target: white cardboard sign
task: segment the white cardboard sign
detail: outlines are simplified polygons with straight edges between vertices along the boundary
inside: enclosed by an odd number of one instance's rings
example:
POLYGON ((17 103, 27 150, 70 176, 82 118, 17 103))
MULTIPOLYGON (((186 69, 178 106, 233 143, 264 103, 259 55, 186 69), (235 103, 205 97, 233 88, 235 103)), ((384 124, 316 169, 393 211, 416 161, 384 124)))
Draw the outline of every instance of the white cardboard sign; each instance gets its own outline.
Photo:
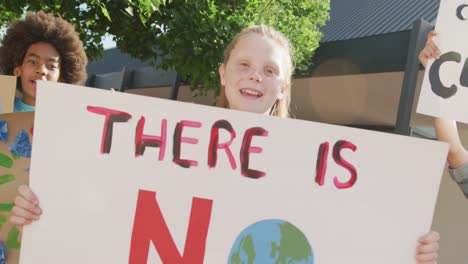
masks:
POLYGON ((322 264, 351 263, 414 263, 418 237, 429 231, 447 151, 447 144, 375 132, 290 119, 283 119, 236 111, 60 84, 40 82, 38 90, 30 184, 39 197, 43 211, 42 219, 24 228, 21 256, 21 264, 38 263, 251 263, 318 263, 322 264))
POLYGON ((463 0, 446 0, 440 2, 438 17, 435 30, 438 34, 434 37, 434 41, 441 51, 441 55, 439 59, 435 60, 430 60, 427 64, 417 109, 417 112, 433 116, 456 120, 461 122, 468 123, 468 113, 467 109, 468 97, 468 34, 468 2, 463 0))

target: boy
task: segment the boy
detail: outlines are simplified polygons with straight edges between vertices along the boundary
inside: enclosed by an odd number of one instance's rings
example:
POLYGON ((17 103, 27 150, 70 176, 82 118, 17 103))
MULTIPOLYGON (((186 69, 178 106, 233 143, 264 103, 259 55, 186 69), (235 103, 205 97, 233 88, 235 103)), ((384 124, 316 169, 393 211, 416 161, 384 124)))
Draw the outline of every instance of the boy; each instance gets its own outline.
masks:
MULTIPOLYGON (((35 111, 36 93, 36 81, 41 80, 74 84, 81 84, 86 78, 86 73, 87 57, 78 33, 75 30, 73 25, 60 18, 55 17, 40 11, 36 13, 28 13, 24 20, 17 20, 10 25, 0 47, 0 72, 7 75, 13 75, 18 77, 17 88, 22 94, 22 98, 16 97, 14 103, 14 112, 35 111)), ((6 259, 6 247, 0 242, 0 264, 4 263, 6 259)))
POLYGON ((28 13, 24 20, 17 20, 9 27, 0 47, 0 71, 4 74, 18 76, 18 89, 22 94, 22 98, 15 98, 14 108, 14 112, 34 111, 35 107, 36 91, 36 80, 42 80, 67 83, 72 84, 81 84, 86 78, 86 71, 87 59, 82 42, 79 38, 79 34, 75 30, 73 25, 60 18, 55 17, 40 11, 36 13, 28 13))

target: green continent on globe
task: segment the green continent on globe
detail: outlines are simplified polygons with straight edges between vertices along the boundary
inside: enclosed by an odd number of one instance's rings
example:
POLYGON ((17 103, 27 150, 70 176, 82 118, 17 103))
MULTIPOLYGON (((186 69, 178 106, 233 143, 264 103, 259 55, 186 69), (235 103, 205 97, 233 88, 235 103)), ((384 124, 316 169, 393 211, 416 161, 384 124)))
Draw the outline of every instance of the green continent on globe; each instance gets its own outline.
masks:
POLYGON ((230 263, 235 264, 239 264, 243 263, 241 260, 240 255, 240 251, 244 251, 248 257, 248 263, 246 264, 252 264, 254 263, 255 255, 256 255, 252 236, 250 234, 241 239, 240 245, 236 253, 234 253, 231 257, 230 263))
POLYGON ((237 237, 231 249, 228 264, 314 264, 314 256, 311 245, 304 234, 297 227, 286 221, 279 219, 268 219, 254 223, 243 230, 237 237))
POLYGON ((310 258, 312 250, 307 240, 300 230, 288 222, 284 222, 279 224, 281 235, 280 245, 282 245, 278 247, 274 242, 272 247, 272 256, 275 251, 279 251, 279 255, 276 264, 287 263, 295 263, 291 261, 304 261, 310 258))

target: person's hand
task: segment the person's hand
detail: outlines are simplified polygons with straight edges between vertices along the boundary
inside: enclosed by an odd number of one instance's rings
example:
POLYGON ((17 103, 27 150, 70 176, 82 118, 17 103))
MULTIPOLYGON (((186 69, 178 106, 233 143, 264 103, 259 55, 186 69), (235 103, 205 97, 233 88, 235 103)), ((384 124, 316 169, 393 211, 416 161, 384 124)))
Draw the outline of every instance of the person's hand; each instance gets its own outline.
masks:
POLYGON ((440 236, 438 232, 432 231, 427 234, 421 237, 418 242, 419 242, 419 246, 417 247, 416 258, 418 264, 436 264, 437 262, 439 246, 438 242, 440 238, 440 236))
POLYGON ((39 206, 39 202, 36 196, 32 191, 27 185, 21 185, 18 189, 18 194, 15 199, 15 205, 12 210, 10 217, 10 222, 15 225, 21 227, 26 224, 30 224, 33 220, 38 220, 42 212, 41 208, 39 206))
POLYGON ((438 60, 441 54, 441 53, 439 49, 433 40, 433 37, 437 34, 433 31, 431 31, 428 35, 427 41, 425 46, 421 51, 418 58, 421 63, 425 68, 428 61, 428 60, 433 58, 438 60))

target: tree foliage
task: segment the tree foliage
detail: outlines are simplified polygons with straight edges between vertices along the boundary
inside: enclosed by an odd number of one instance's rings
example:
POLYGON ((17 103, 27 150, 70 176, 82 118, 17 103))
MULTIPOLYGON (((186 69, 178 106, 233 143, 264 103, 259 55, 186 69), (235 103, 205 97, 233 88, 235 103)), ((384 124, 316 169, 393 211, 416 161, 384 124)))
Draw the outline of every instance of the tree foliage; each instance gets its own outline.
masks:
POLYGON ((189 78, 191 87, 202 93, 218 88, 219 81, 217 71, 222 59, 225 47, 237 32, 247 26, 261 23, 273 26, 287 35, 293 44, 295 61, 298 72, 306 72, 311 64, 313 53, 318 46, 321 34, 318 28, 328 20, 329 0, 86 0, 1 0, 0 5, 0 26, 4 26, 13 20, 22 16, 27 11, 43 10, 54 13, 75 24, 84 43, 87 54, 92 59, 99 58, 103 52, 101 41, 106 33, 112 34, 118 48, 136 58, 150 62, 156 67, 175 70, 185 78, 189 78))

